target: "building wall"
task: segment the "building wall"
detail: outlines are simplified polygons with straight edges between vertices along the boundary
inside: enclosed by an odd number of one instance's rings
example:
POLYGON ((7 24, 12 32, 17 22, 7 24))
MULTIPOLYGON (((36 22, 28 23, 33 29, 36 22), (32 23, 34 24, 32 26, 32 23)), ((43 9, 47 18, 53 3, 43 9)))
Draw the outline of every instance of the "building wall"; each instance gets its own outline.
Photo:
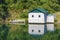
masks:
POLYGON ((48 15, 47 18, 47 22, 52 22, 53 24, 54 20, 54 15, 48 15))
POLYGON ((28 22, 31 23, 44 23, 45 21, 44 17, 44 13, 29 13, 28 16, 28 22), (31 16, 34 15, 34 17, 31 16), (40 14, 40 18, 39 16, 40 14))
POLYGON ((36 24, 29 24, 28 26, 28 30, 29 34, 36 35, 43 35, 45 30, 44 29, 44 25, 36 24))

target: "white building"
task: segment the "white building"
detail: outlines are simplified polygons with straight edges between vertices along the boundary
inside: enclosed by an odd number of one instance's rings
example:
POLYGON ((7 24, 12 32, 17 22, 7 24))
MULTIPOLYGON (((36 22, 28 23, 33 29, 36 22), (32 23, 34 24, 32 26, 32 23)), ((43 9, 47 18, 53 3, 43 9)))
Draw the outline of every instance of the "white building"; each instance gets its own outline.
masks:
POLYGON ((54 22, 54 15, 49 15, 48 12, 42 9, 35 9, 31 11, 28 15, 28 23, 43 23, 50 22, 54 22))
POLYGON ((56 17, 52 14, 49 14, 47 17, 47 23, 54 23, 54 18, 56 17))
POLYGON ((31 23, 31 24, 27 25, 29 26, 28 29, 29 34, 33 34, 42 35, 47 31, 45 30, 49 30, 53 31, 54 29, 53 25, 49 26, 51 25, 48 24, 46 28, 46 25, 39 25, 41 24, 37 25, 38 24, 32 25, 33 22, 34 23, 54 23, 54 15, 50 14, 46 11, 42 9, 35 9, 31 11, 28 15, 28 23, 31 23), (51 26, 52 26, 52 27, 51 28, 51 26))
POLYGON ((29 34, 36 35, 43 35, 46 31, 45 25, 43 24, 28 24, 29 28, 28 26, 29 31, 28 29, 29 34))

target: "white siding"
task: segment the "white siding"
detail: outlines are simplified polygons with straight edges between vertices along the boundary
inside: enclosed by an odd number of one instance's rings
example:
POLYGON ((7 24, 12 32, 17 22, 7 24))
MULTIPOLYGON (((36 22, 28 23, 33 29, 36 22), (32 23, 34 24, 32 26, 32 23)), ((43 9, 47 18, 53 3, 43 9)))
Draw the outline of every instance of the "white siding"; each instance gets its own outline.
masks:
POLYGON ((47 24, 47 30, 50 31, 54 31, 54 24, 47 24))
POLYGON ((29 24, 28 26, 28 30, 29 34, 36 35, 43 35, 44 33, 44 25, 36 24, 29 24), (31 31, 34 30, 33 32, 31 31), (40 33, 39 31, 40 29, 40 33))
POLYGON ((55 23, 54 22, 54 15, 48 15, 47 18, 47 22, 55 23))
POLYGON ((28 22, 31 23, 44 23, 45 22, 44 19, 44 13, 29 13, 28 16, 28 22), (34 17, 31 16, 34 15, 34 17), (40 18, 39 16, 40 14, 40 18))

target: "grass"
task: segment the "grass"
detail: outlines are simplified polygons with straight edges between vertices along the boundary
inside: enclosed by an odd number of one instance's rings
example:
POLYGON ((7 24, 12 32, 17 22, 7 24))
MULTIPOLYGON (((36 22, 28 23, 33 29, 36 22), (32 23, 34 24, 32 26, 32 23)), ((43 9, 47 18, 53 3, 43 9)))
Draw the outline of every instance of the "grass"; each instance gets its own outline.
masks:
POLYGON ((55 14, 54 12, 56 19, 56 20, 60 21, 60 12, 56 12, 55 14))

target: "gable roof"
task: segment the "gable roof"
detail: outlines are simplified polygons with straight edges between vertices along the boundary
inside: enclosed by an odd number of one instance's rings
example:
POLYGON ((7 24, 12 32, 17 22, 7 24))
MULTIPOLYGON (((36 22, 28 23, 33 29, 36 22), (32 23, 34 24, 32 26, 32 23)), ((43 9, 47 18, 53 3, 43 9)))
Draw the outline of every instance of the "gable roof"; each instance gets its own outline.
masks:
POLYGON ((47 11, 41 8, 38 8, 34 9, 28 13, 34 12, 32 13, 40 13, 38 12, 45 13, 49 13, 47 11))

